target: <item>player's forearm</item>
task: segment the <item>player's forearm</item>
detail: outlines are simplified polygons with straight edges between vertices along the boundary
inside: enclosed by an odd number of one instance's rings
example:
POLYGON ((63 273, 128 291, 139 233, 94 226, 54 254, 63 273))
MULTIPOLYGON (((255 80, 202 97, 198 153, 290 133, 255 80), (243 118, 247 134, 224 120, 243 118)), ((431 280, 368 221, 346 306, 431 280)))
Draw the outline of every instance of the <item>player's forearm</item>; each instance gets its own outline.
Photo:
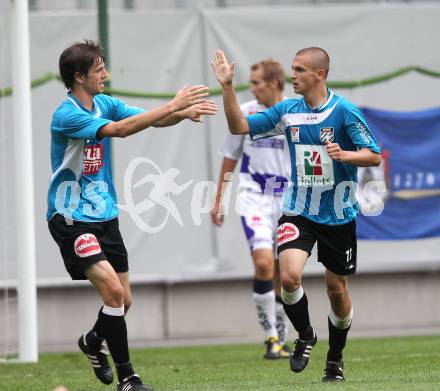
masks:
POLYGON ((249 133, 249 127, 246 119, 240 109, 234 89, 232 84, 227 84, 222 86, 223 88, 223 100, 225 113, 227 120, 229 129, 232 134, 240 135, 249 133))
POLYGON ((154 127, 165 127, 175 125, 185 119, 187 117, 184 115, 184 111, 178 111, 176 112, 171 114, 153 124, 154 127))
POLYGON ((177 108, 172 101, 170 101, 150 111, 135 115, 116 122, 112 122, 106 125, 99 130, 98 135, 99 138, 108 137, 118 137, 123 138, 137 133, 151 126, 169 116, 171 116, 177 112, 177 108))
POLYGON ((232 174, 237 164, 237 160, 230 159, 228 158, 224 158, 222 164, 219 177, 216 196, 216 202, 215 200, 216 205, 220 205, 222 199, 222 195, 226 189, 226 187, 232 180, 232 174))
POLYGON ((357 151, 343 151, 343 153, 341 161, 345 162, 358 167, 363 167, 376 166, 380 165, 382 159, 380 154, 374 152, 367 148, 362 149, 357 151))

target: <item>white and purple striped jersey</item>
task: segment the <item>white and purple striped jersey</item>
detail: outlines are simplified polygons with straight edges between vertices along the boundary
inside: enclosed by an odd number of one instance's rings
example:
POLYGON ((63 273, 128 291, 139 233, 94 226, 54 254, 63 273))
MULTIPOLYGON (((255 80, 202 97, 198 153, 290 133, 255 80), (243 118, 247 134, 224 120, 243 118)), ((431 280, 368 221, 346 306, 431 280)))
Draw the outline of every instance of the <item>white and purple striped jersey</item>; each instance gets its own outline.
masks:
MULTIPOLYGON (((241 158, 241 162, 239 178, 239 189, 245 188, 255 193, 264 193, 278 195, 282 195, 283 191, 287 186, 290 176, 291 169, 290 164, 290 158, 284 136, 278 136, 267 139, 252 141, 249 135, 237 135, 227 134, 220 150, 222 156, 230 159, 237 160, 241 158)), ((255 99, 239 106, 245 117, 267 109, 264 105, 259 104, 255 99)))
POLYGON ((49 186, 47 220, 51 220, 54 215, 58 213, 72 220, 92 222, 97 222, 110 220, 118 216, 117 199, 112 177, 111 156, 111 145, 110 138, 98 139, 97 133, 101 127, 113 121, 118 121, 145 111, 140 108, 126 105, 123 101, 103 94, 95 95, 94 100, 94 112, 87 110, 72 94, 68 93, 68 98, 58 107, 53 116, 51 124, 51 156, 52 174, 49 186))

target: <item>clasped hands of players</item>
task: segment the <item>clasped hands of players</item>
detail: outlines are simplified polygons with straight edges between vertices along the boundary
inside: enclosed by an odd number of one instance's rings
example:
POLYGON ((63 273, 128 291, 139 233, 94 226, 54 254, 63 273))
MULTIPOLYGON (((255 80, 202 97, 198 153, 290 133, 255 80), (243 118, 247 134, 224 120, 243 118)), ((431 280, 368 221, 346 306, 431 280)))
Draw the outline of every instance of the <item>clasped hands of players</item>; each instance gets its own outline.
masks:
POLYGON ((189 119, 194 122, 203 122, 201 116, 204 115, 214 115, 218 110, 218 108, 214 101, 205 99, 205 97, 209 95, 207 86, 201 85, 190 86, 184 85, 177 93, 172 101, 175 106, 175 111, 179 111, 182 116, 189 119))

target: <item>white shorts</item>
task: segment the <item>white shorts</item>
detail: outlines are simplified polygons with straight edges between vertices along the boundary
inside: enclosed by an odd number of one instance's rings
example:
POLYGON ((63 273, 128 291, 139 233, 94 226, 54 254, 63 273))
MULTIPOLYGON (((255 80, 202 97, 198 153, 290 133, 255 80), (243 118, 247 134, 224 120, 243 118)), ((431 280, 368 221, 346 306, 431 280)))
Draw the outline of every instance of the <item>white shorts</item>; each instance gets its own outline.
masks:
POLYGON ((275 250, 276 244, 276 237, 278 224, 278 220, 281 216, 282 199, 282 195, 270 196, 259 193, 243 191, 239 193, 239 203, 240 201, 239 211, 244 231, 251 251, 259 249, 270 249, 275 250))

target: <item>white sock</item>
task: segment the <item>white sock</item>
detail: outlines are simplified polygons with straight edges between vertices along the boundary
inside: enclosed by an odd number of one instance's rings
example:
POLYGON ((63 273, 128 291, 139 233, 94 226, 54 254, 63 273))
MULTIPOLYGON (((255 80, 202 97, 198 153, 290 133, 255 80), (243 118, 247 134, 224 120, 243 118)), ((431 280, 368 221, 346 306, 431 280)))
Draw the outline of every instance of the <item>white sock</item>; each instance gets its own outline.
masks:
POLYGON ((333 312, 332 308, 330 308, 329 313, 329 318, 332 324, 338 329, 347 329, 351 324, 353 316, 353 307, 351 307, 351 309, 349 313, 346 317, 343 318, 339 317, 333 312))
POLYGON ((263 294, 253 293, 253 297, 256 307, 258 319, 260 324, 263 328, 265 332, 266 339, 273 337, 277 337, 278 333, 276 328, 275 307, 275 294, 274 290, 272 290, 263 294))
POLYGON ((283 307, 282 303, 276 302, 276 328, 278 333, 278 337, 280 344, 284 344, 286 342, 288 331, 288 319, 283 307))
POLYGON ((102 310, 103 313, 107 315, 114 316, 124 316, 124 305, 121 306, 123 307, 119 307, 113 308, 115 307, 110 307, 104 304, 102 310))
POLYGON ((289 292, 281 288, 281 297, 283 302, 288 305, 293 305, 300 301, 301 299, 304 295, 304 291, 301 285, 300 288, 299 288, 293 292, 289 292))

